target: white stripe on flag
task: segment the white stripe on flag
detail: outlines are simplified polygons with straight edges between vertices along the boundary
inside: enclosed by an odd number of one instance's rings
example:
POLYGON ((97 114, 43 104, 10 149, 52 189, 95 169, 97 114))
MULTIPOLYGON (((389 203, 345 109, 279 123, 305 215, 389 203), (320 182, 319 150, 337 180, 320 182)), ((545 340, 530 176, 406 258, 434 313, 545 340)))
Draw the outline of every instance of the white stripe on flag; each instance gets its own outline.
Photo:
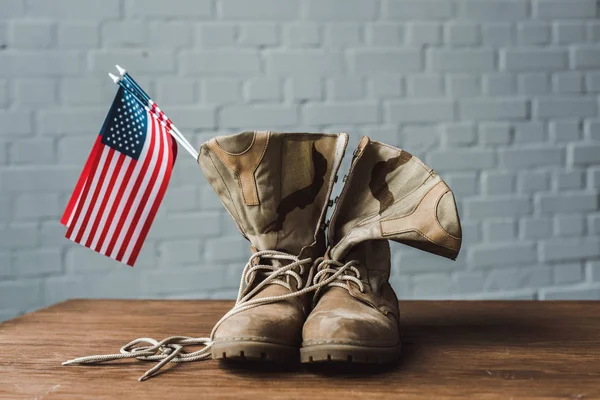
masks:
POLYGON ((78 234, 88 209, 95 190, 98 183, 99 178, 102 172, 105 161, 106 161, 107 155, 110 150, 109 148, 105 146, 102 151, 99 162, 99 168, 97 168, 90 184, 90 188, 86 198, 85 198, 83 206, 78 216, 76 221, 72 221, 75 223, 69 239, 74 241, 78 234))
POLYGON ((159 131, 162 138, 159 142, 161 146, 163 156, 161 165, 156 166, 160 169, 156 179, 152 183, 152 190, 138 221, 130 241, 127 245, 127 249, 124 254, 123 261, 127 262, 137 242, 137 238, 138 238, 152 206, 154 204, 166 172, 169 161, 169 141, 164 128, 159 124, 159 131))
MULTIPOLYGON (((112 256, 106 253, 113 238, 126 204, 130 196, 137 178, 140 174, 145 159, 149 150, 149 146, 152 139, 151 135, 152 129, 151 117, 147 114, 148 122, 146 130, 146 139, 141 154, 137 161, 133 171, 130 177, 127 176, 128 184, 119 203, 117 205, 117 210, 111 223, 102 247, 99 252, 112 258, 112 256)), ((119 242, 117 241, 114 248, 119 247, 119 242)))
MULTIPOLYGON (((90 248, 95 249, 99 241, 108 219, 108 217, 112 209, 117 206, 115 203, 115 199, 120 189, 122 184, 124 184, 125 175, 129 167, 129 165, 132 161, 132 158, 125 156, 124 161, 118 173, 114 186, 110 190, 110 196, 103 214, 98 216, 99 219, 98 224, 98 228, 91 244, 90 248)), ((105 243, 110 238, 105 239, 105 243)), ((115 158, 119 158, 118 154, 115 158)))
POLYGON ((85 244, 87 241, 92 229, 97 223, 98 212, 104 198, 107 194, 108 190, 111 190, 108 187, 111 178, 113 174, 119 157, 119 153, 112 149, 107 149, 111 152, 113 152, 111 161, 109 165, 102 168, 108 168, 106 173, 98 196, 84 232, 81 238, 80 243, 85 244))

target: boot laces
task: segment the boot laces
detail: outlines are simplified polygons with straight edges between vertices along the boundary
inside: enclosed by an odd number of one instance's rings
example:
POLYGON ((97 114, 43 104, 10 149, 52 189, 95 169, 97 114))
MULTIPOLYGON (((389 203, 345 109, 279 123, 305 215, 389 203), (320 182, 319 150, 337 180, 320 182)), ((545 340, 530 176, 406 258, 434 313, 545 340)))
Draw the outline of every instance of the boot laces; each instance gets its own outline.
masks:
POLYGON ((350 287, 348 283, 352 282, 358 287, 361 293, 364 293, 364 283, 360 280, 361 276, 360 272, 356 266, 360 264, 358 260, 352 260, 345 263, 329 259, 320 258, 315 261, 314 265, 317 265, 316 270, 317 271, 313 278, 314 285, 319 285, 315 292, 313 299, 313 306, 315 305, 322 290, 326 287, 330 287, 334 286, 343 288, 349 291, 350 287), (320 283, 324 282, 328 281, 330 282, 322 286, 320 283), (332 277, 336 277, 333 279, 329 279, 332 277))
MULTIPOLYGON (((322 264, 324 260, 320 258, 313 263, 311 258, 302 259, 284 252, 272 250, 265 250, 254 253, 250 258, 244 269, 235 305, 214 326, 209 337, 171 336, 160 341, 150 338, 138 338, 121 347, 120 352, 116 354, 96 355, 81 357, 66 361, 61 365, 77 365, 94 364, 122 359, 135 358, 142 361, 159 361, 156 365, 144 373, 138 380, 143 381, 156 375, 161 368, 170 362, 180 363, 211 359, 211 349, 214 342, 214 335, 219 326, 229 317, 257 306, 276 302, 300 296, 309 292, 320 289, 332 283, 337 279, 349 268, 353 268, 351 264, 335 270, 330 267, 326 277, 325 273, 318 275, 326 269, 317 272, 318 281, 310 279, 317 263, 322 264), (270 284, 278 284, 291 291, 285 294, 254 299, 251 298, 261 289, 270 284), (285 260, 292 262, 280 267, 267 264, 253 264, 258 259, 285 260), (302 277, 305 266, 312 264, 307 285, 312 281, 313 285, 305 286, 302 277), (250 288, 255 276, 258 272, 262 272, 267 277, 250 290, 250 288), (189 352, 184 351, 185 346, 205 346, 197 351, 189 352), (290 278, 296 280, 296 289, 289 282, 290 278), (149 345, 139 346, 140 342, 149 345)), ((358 280, 358 284, 362 287, 362 283, 358 280)), ((360 276, 359 271, 354 272, 360 276)))

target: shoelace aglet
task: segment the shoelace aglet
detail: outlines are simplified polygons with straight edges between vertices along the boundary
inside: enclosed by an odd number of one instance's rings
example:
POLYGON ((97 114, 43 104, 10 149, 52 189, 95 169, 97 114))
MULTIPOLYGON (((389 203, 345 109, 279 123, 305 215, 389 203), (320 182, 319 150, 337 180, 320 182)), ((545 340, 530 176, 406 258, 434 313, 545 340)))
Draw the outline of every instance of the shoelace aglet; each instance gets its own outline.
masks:
POLYGON ((140 382, 142 382, 150 378, 154 374, 149 374, 149 371, 148 371, 138 378, 139 383, 140 382))
POLYGON ((79 364, 75 361, 77 360, 75 359, 71 360, 68 360, 62 363, 62 366, 66 366, 75 364, 79 364))

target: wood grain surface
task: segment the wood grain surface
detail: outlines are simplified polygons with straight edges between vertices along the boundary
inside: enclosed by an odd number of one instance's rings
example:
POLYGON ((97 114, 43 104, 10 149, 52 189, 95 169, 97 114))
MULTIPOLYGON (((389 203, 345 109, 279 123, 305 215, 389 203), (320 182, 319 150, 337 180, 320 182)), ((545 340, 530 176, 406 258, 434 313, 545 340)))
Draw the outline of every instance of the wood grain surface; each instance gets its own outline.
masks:
POLYGON ((137 380, 152 364, 132 360, 94 366, 61 366, 61 362, 78 356, 117 352, 122 345, 137 337, 151 337, 158 339, 173 335, 207 336, 214 323, 233 305, 228 301, 165 301, 71 300, 0 324, 0 399, 108 399, 117 398, 167 399, 229 398, 260 399, 372 398, 491 399, 600 399, 600 302, 485 302, 413 301, 401 302, 404 354, 400 364, 387 367, 357 365, 285 366, 262 363, 220 363, 213 360, 167 366, 161 375, 140 384, 137 380))

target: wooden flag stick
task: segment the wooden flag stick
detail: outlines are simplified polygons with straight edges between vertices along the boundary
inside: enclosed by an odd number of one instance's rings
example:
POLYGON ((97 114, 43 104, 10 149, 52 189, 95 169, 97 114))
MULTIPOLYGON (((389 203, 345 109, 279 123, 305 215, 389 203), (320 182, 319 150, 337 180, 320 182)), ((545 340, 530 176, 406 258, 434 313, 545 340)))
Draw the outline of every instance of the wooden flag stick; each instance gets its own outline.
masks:
MULTIPOLYGON (((147 102, 144 97, 141 90, 134 81, 130 79, 127 81, 132 83, 133 88, 123 82, 125 70, 118 66, 120 74, 123 70, 123 75, 118 77, 110 73, 108 74, 112 81, 125 89, 129 93, 141 104, 143 105, 146 110, 158 117, 159 117, 151 107, 151 103, 147 102)), ((171 123, 169 128, 169 132, 175 139, 194 159, 198 160, 198 153, 176 127, 171 123)), ((167 127, 167 124, 161 118, 157 118, 163 127, 167 127)))

